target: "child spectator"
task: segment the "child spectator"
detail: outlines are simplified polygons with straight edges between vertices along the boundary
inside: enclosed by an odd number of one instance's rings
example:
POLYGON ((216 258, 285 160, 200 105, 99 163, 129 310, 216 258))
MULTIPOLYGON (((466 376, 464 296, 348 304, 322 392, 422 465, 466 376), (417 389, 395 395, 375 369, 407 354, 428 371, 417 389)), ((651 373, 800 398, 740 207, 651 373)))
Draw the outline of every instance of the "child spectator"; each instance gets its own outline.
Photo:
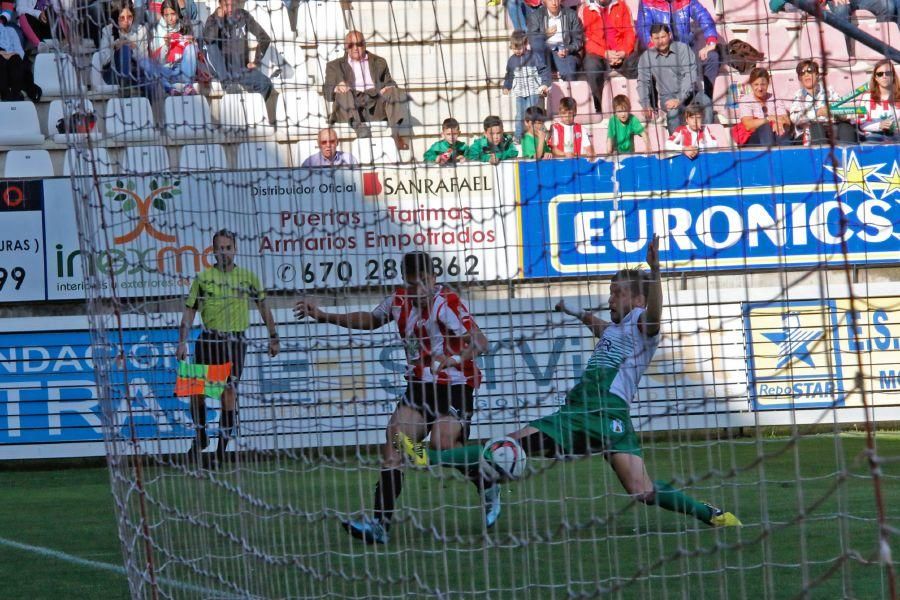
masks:
POLYGON ((510 135, 504 133, 502 120, 497 116, 492 115, 485 118, 484 123, 484 136, 478 139, 469 146, 465 158, 472 161, 489 162, 494 166, 503 160, 515 158, 519 155, 510 135))
POLYGON ((526 109, 524 120, 525 133, 521 140, 522 154, 523 158, 534 158, 539 160, 543 158, 553 156, 548 141, 548 132, 544 125, 548 118, 544 109, 538 106, 533 106, 526 109))
POLYGON ((635 152, 634 137, 640 135, 644 141, 645 149, 650 147, 648 134, 644 126, 638 118, 632 114, 632 107, 628 97, 620 94, 613 98, 613 104, 614 116, 610 120, 608 127, 607 154, 620 154, 631 153, 635 152))
POLYGON ((458 121, 452 117, 444 120, 442 124, 442 139, 434 143, 424 154, 424 161, 427 163, 436 163, 441 165, 450 164, 465 160, 465 156, 467 149, 466 143, 458 139, 460 135, 460 127, 458 121))
POLYGON ((114 9, 113 22, 103 28, 100 41, 100 63, 103 68, 103 78, 107 83, 121 86, 127 88, 133 86, 142 86, 146 79, 140 66, 148 57, 148 37, 147 30, 143 25, 135 23, 135 10, 131 1, 125 1, 119 8, 114 9))
POLYGON ((685 124, 677 127, 667 140, 664 149, 681 152, 690 159, 696 158, 700 150, 710 149, 718 147, 718 142, 707 126, 703 124, 703 118, 704 108, 693 103, 684 110, 685 124))
POLYGON ((12 25, 13 21, 12 11, 4 10, 0 13, 0 101, 21 101, 24 91, 33 102, 39 101, 42 91, 38 86, 34 85, 32 73, 24 59, 25 55, 18 32, 12 25))
POLYGON ((574 122, 577 111, 577 104, 573 97, 565 97, 560 100, 557 118, 552 125, 552 132, 550 144, 553 156, 558 157, 573 157, 586 156, 590 158, 595 157, 589 134, 580 123, 574 122))
POLYGON ((150 59, 143 64, 150 78, 159 79, 166 93, 173 95, 183 94, 188 95, 196 93, 193 83, 196 74, 198 57, 197 47, 188 24, 183 22, 177 0, 163 0, 161 11, 162 17, 155 28, 150 46, 150 59))
POLYGON ((508 96, 511 92, 516 102, 516 120, 514 141, 517 143, 521 140, 523 132, 523 118, 526 109, 531 106, 538 106, 542 104, 541 97, 547 94, 551 80, 552 75, 542 56, 532 51, 528 44, 527 37, 524 31, 514 31, 510 39, 510 48, 513 54, 508 60, 506 68, 506 73, 503 85, 503 94, 508 96))

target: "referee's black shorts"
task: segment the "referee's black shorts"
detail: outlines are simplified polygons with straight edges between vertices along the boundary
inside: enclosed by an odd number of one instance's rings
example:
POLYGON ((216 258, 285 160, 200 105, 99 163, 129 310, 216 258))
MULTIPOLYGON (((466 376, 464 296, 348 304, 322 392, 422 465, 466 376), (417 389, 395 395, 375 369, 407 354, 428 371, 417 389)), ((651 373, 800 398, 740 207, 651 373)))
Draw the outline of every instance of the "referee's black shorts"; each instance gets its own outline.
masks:
POLYGON ((415 409, 425 415, 427 430, 430 432, 435 421, 439 416, 444 415, 455 417, 463 425, 463 440, 468 438, 471 421, 474 410, 474 388, 464 384, 442 384, 431 382, 408 381, 406 390, 400 399, 400 403, 415 409))
POLYGON ((231 373, 228 381, 234 385, 241 377, 246 355, 246 342, 242 332, 223 332, 208 330, 203 330, 195 343, 195 364, 218 365, 230 362, 232 364, 231 373))

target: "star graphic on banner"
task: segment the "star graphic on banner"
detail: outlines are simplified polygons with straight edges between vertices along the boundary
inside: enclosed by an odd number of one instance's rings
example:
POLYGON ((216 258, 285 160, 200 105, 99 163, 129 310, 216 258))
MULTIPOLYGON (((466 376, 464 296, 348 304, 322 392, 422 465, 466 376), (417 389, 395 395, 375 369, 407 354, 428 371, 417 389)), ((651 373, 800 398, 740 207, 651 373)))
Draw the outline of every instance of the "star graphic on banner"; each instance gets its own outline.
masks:
POLYGON ((834 168, 825 164, 826 169, 832 171, 841 179, 838 194, 842 195, 852 190, 857 189, 870 196, 875 197, 868 185, 868 176, 879 171, 879 169, 885 165, 885 163, 868 166, 861 166, 854 152, 851 152, 849 157, 844 167, 840 167, 834 168))
POLYGON ((788 313, 782 316, 782 331, 762 334, 765 338, 778 346, 778 361, 775 368, 782 368, 794 360, 802 362, 811 367, 815 367, 808 345, 821 337, 824 332, 818 331, 803 330, 800 325, 800 320, 797 313, 788 313))
POLYGON ((883 199, 896 192, 900 192, 900 168, 896 160, 892 167, 891 173, 888 175, 877 173, 876 176, 882 181, 887 184, 887 187, 882 194, 881 198, 883 199))

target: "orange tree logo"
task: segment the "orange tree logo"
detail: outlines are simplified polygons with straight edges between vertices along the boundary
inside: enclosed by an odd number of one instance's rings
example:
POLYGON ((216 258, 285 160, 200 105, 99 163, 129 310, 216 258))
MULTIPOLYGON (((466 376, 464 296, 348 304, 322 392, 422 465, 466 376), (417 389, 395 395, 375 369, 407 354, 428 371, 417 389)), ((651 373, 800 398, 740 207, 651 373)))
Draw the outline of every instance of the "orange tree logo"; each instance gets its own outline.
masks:
POLYGON ((175 242, 178 238, 174 235, 166 234, 156 229, 152 221, 151 209, 163 213, 167 208, 166 200, 173 201, 175 196, 181 195, 180 180, 172 180, 165 178, 158 179, 154 177, 149 182, 150 195, 143 197, 136 192, 136 182, 130 179, 125 181, 117 180, 114 184, 106 182, 106 190, 104 196, 120 204, 123 212, 127 214, 137 212, 138 223, 131 232, 114 238, 115 244, 123 244, 133 241, 143 232, 160 241, 167 242, 175 242))

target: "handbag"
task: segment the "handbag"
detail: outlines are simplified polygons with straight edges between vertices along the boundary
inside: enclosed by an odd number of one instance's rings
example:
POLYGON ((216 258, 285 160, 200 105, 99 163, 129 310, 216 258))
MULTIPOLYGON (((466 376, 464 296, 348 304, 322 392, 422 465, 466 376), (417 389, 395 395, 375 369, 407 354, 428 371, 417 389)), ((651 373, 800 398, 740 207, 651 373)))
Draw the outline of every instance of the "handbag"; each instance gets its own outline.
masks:
POLYGON ((95 112, 80 111, 76 111, 59 119, 56 124, 57 131, 61 134, 90 134, 96 125, 97 119, 95 112))
POLYGON ((748 74, 761 61, 765 58, 765 55, 750 44, 743 40, 733 39, 727 43, 727 56, 728 64, 744 75, 748 74))
POLYGON ((742 122, 739 122, 731 128, 731 134, 734 141, 738 146, 744 146, 753 133, 747 129, 742 122))

